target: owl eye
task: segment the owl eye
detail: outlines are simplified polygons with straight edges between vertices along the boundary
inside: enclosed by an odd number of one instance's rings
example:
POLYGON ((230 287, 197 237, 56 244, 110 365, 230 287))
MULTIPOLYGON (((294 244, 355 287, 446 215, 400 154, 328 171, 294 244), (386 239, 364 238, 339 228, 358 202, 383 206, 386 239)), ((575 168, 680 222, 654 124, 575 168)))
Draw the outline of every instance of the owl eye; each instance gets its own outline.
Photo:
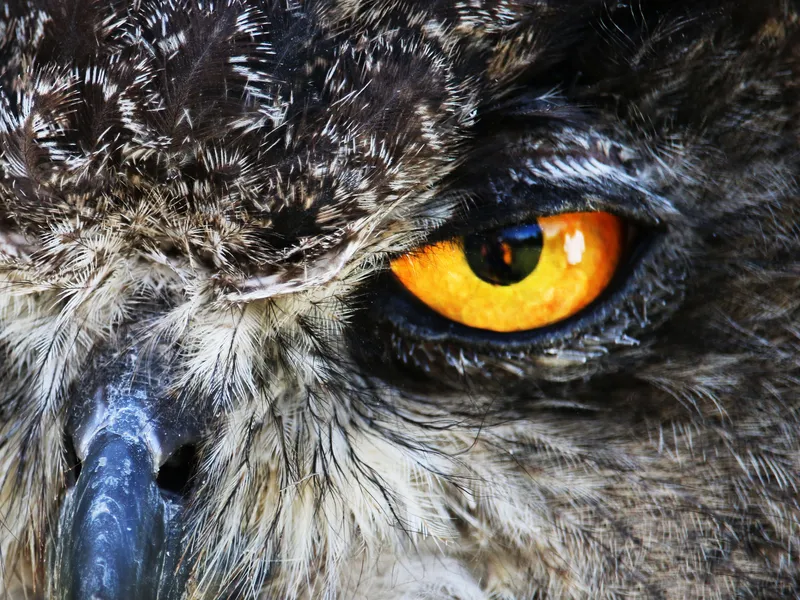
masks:
POLYGON ((574 315, 595 300, 609 284, 622 258, 626 226, 623 219, 606 212, 577 212, 538 218, 535 222, 476 233, 435 243, 395 259, 391 264, 392 272, 408 292, 437 313, 455 322, 477 329, 498 332, 528 331, 556 323, 574 315))

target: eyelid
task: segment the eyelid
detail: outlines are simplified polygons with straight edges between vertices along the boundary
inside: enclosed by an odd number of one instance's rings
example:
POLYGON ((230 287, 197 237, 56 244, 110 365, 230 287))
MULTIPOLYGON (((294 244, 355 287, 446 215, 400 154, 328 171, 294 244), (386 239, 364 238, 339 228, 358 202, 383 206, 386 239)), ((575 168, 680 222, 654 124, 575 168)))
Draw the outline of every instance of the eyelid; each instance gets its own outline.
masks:
POLYGON ((531 192, 532 199, 512 202, 496 202, 492 203, 475 201, 463 211, 429 233, 421 243, 407 251, 450 239, 494 229, 532 222, 541 217, 548 217, 566 213, 581 212, 606 212, 622 218, 636 231, 645 230, 656 232, 663 232, 666 224, 641 206, 644 201, 641 197, 636 198, 589 196, 573 190, 568 190, 536 185, 531 192))

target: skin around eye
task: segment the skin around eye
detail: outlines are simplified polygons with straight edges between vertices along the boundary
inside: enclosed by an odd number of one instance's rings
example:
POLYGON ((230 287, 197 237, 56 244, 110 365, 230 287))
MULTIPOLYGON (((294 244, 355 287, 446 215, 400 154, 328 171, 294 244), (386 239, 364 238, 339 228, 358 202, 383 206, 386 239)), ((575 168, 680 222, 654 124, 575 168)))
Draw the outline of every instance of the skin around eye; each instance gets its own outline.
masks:
POLYGON ((525 331, 552 324, 572 316, 596 299, 609 284, 620 261, 623 250, 625 226, 622 219, 606 212, 580 212, 538 218, 536 223, 500 229, 432 244, 396 259, 390 264, 394 275, 410 293, 440 315, 469 327, 499 332, 525 331))

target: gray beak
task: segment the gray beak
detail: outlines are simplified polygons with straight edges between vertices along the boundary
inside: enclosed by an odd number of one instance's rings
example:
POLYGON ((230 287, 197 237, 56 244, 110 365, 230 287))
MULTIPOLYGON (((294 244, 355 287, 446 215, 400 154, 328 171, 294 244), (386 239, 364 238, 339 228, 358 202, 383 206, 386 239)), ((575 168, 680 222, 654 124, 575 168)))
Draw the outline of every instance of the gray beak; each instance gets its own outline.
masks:
POLYGON ((58 580, 58 598, 69 600, 171 599, 180 597, 182 588, 178 577, 182 533, 179 520, 181 507, 160 494, 152 469, 152 458, 141 439, 104 430, 94 438, 84 461, 76 487, 70 491, 62 510, 60 522, 60 539, 57 548, 58 580))
POLYGON ((184 542, 183 497, 159 486, 158 473, 162 463, 196 433, 196 428, 188 425, 159 393, 159 373, 137 372, 142 366, 129 354, 94 370, 90 387, 95 391, 86 395, 87 385, 78 391, 89 398, 84 402, 76 402, 68 430, 81 463, 80 472, 74 487, 68 491, 61 508, 57 535, 50 556, 50 597, 65 600, 177 600, 183 596, 191 566, 191 558, 184 542))

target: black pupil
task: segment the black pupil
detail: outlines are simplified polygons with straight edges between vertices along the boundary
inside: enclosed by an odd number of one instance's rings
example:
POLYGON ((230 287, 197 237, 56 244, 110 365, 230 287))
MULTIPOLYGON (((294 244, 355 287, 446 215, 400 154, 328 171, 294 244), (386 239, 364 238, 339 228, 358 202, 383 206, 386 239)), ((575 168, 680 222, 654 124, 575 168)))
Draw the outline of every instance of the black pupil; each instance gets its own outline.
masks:
POLYGON ((537 223, 472 234, 464 238, 464 250, 468 263, 475 274, 483 280, 493 284, 505 286, 520 282, 533 272, 539 261, 543 244, 542 230, 537 223))

